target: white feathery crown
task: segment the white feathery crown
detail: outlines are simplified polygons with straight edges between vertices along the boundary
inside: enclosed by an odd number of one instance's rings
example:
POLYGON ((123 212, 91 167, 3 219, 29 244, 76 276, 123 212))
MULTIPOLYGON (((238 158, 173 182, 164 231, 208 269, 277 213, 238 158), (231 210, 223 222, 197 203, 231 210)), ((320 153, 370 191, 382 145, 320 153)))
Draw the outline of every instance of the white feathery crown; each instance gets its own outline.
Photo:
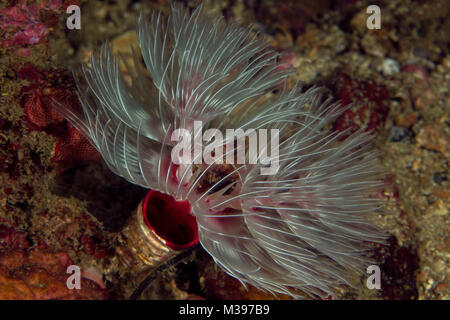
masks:
POLYGON ((174 5, 168 18, 156 13, 148 19, 140 14, 137 33, 143 59, 151 81, 139 67, 136 54, 134 68, 127 67, 133 83, 128 85, 119 69, 119 61, 105 44, 83 69, 77 83, 83 114, 59 107, 72 124, 88 137, 112 171, 133 183, 168 194, 179 200, 188 200, 198 224, 199 239, 203 247, 225 271, 245 284, 251 284, 262 290, 300 297, 305 294, 315 297, 333 295, 342 284, 348 284, 353 271, 363 272, 368 260, 365 253, 368 249, 367 242, 382 242, 385 234, 371 224, 370 218, 381 206, 376 194, 381 185, 382 170, 377 166, 377 155, 370 147, 371 135, 360 130, 344 139, 348 132, 331 132, 327 127, 346 109, 326 98, 323 89, 314 87, 308 90, 284 88, 273 93, 294 70, 280 67, 277 55, 252 30, 225 23, 221 18, 214 23, 198 8, 190 15, 180 6, 174 5), (202 121, 204 128, 235 129, 279 129, 279 169, 275 175, 260 175, 261 163, 236 165, 202 164, 175 165, 170 158, 174 144, 170 138, 173 131, 180 128, 192 130, 193 121, 202 121))

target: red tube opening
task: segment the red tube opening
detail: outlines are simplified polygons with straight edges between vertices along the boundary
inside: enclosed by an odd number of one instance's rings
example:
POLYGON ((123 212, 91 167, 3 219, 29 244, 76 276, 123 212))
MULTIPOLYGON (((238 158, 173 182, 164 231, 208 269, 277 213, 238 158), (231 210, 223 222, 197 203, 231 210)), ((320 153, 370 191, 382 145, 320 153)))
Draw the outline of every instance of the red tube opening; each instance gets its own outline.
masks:
POLYGON ((143 214, 144 220, 148 227, 156 233, 160 237, 165 240, 167 246, 174 250, 180 250, 185 249, 197 243, 198 243, 198 231, 196 219, 191 213, 191 207, 188 201, 177 201, 171 196, 152 190, 147 194, 143 204, 143 214))

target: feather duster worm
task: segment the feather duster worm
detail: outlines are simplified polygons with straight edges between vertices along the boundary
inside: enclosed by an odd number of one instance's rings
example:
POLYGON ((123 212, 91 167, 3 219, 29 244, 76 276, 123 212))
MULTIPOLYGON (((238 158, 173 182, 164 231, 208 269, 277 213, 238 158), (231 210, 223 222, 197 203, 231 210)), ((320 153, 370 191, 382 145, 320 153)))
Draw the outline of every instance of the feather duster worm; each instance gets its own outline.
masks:
MULTIPOLYGON (((263 290, 300 297, 305 294, 323 297, 334 294, 339 286, 348 282, 352 271, 361 271, 366 263, 367 242, 383 241, 383 233, 369 222, 371 214, 381 207, 375 195, 380 185, 381 170, 376 165, 376 153, 370 150, 371 134, 359 131, 342 140, 348 132, 329 132, 330 124, 346 109, 326 98, 322 89, 314 88, 305 91, 298 88, 281 90, 276 94, 272 93, 294 70, 280 67, 277 54, 266 46, 259 35, 222 20, 214 22, 205 17, 200 8, 187 15, 182 7, 174 6, 168 19, 157 13, 146 19, 141 13, 137 32, 142 56, 152 81, 137 67, 127 66, 133 85, 127 84, 119 69, 119 62, 106 45, 83 68, 78 81, 79 95, 83 108, 83 115, 60 107, 61 112, 90 139, 112 171, 133 183, 170 195, 178 201, 188 201, 198 226, 198 234, 201 245, 225 271, 245 284, 251 284, 263 290), (250 162, 248 153, 244 164, 225 164, 217 159, 208 164, 201 163, 195 155, 190 163, 176 164, 170 155, 175 144, 171 139, 175 129, 186 129, 193 139, 202 134, 194 127, 195 121, 201 121, 204 128, 255 130, 262 129, 277 129, 279 133, 278 170, 273 175, 260 175, 265 161, 250 162)), ((232 138, 223 140, 221 146, 233 159, 237 149, 232 138)), ((135 66, 140 62, 135 54, 135 66)))

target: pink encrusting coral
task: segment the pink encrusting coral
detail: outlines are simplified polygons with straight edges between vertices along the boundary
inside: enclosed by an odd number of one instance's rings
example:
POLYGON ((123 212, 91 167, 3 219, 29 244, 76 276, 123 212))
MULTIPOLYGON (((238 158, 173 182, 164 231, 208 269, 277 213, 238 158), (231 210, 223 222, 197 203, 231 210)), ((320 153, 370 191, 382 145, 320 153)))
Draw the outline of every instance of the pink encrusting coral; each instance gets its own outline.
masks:
POLYGON ((80 290, 71 290, 67 285, 67 268, 74 264, 68 254, 62 251, 53 251, 48 248, 42 240, 34 236, 32 239, 41 245, 32 247, 29 235, 22 232, 17 231, 12 227, 7 226, 6 224, 0 223, 0 299, 5 300, 20 299, 24 300, 69 299, 106 299, 108 296, 106 291, 101 285, 103 282, 99 279, 100 285, 91 279, 92 275, 88 273, 82 274, 80 281, 81 286, 80 290))
POLYGON ((58 171, 63 171, 74 166, 79 163, 90 160, 95 160, 99 158, 99 154, 96 150, 80 132, 69 124, 62 115, 55 110, 55 104, 63 105, 67 108, 74 110, 80 109, 79 103, 76 96, 73 92, 73 85, 64 74, 61 70, 50 70, 44 71, 37 69, 33 64, 26 64, 17 71, 17 75, 19 79, 28 81, 28 85, 23 87, 21 91, 21 96, 26 120, 30 130, 44 131, 56 137, 57 141, 51 162, 58 164, 58 171))
POLYGON ((39 13, 42 9, 55 11, 60 9, 64 1, 58 0, 43 1, 39 3, 31 3, 26 0, 19 0, 14 5, 8 6, 0 10, 0 28, 6 32, 0 40, 0 47, 20 46, 31 45, 39 43, 46 39, 49 32, 49 30, 45 23, 40 18, 39 13))
MULTIPOLYGON (((370 147, 371 135, 361 130, 328 131, 334 121, 349 108, 332 103, 321 88, 286 88, 284 80, 294 71, 279 64, 277 55, 250 29, 244 29, 220 19, 214 23, 205 16, 200 8, 189 15, 179 6, 174 6, 168 19, 157 13, 148 19, 140 15, 137 32, 143 59, 152 81, 148 81, 141 68, 127 67, 132 79, 132 85, 127 84, 119 70, 119 62, 106 45, 83 68, 77 79, 83 113, 61 105, 57 107, 94 145, 112 171, 134 183, 165 194, 177 201, 187 201, 198 226, 198 237, 203 247, 225 271, 245 284, 251 284, 260 289, 299 297, 306 295, 325 297, 335 294, 338 287, 350 282, 353 272, 363 273, 368 260, 365 254, 369 243, 383 241, 384 234, 370 223, 371 216, 381 207, 377 194, 382 185, 382 171, 377 165, 377 155, 370 147), (177 129, 186 129, 193 141, 204 133, 196 129, 195 122, 201 120, 204 131, 215 127, 221 131, 242 129, 243 133, 258 129, 279 130, 279 154, 272 153, 263 161, 264 148, 254 155, 246 147, 245 164, 223 163, 212 153, 213 163, 203 163, 195 153, 190 162, 178 164, 172 156, 177 129), (276 161, 279 169, 268 175, 260 175, 270 161, 276 161), (249 161, 256 156, 258 162, 249 161)), ((227 138, 217 146, 232 159, 239 153, 232 138, 227 138)), ((140 63, 136 54, 134 63, 140 63)))

